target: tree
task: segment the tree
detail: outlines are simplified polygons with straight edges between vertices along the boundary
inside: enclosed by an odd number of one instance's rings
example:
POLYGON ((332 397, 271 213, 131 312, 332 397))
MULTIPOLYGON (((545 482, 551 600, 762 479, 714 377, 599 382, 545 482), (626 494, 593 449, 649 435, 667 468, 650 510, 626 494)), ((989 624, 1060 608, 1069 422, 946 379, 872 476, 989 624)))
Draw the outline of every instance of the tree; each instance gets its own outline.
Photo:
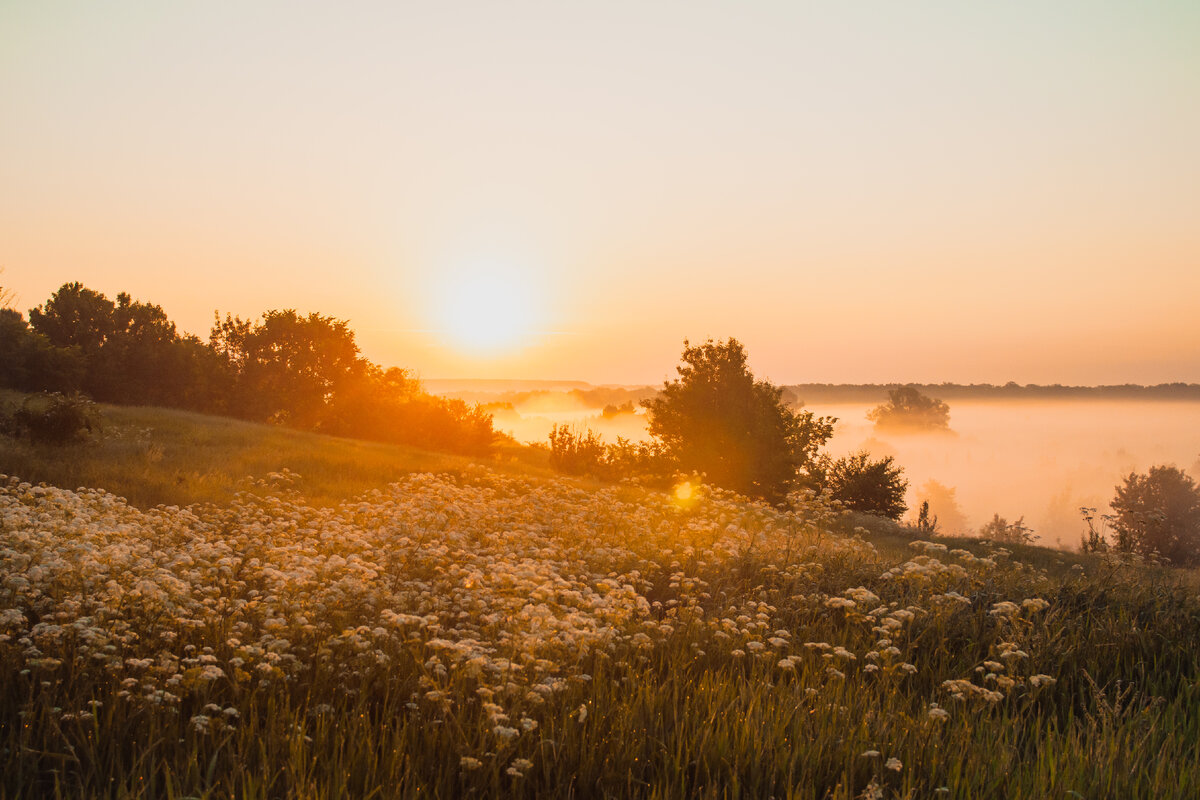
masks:
POLYGON ((914 387, 907 386, 889 390, 889 401, 868 412, 867 418, 875 423, 876 428, 883 428, 919 430, 949 430, 949 406, 943 401, 924 395, 914 387))
POLYGON ((800 470, 812 464, 820 447, 832 436, 834 418, 815 417, 811 412, 793 412, 782 403, 782 390, 766 381, 756 380, 748 366, 744 348, 735 338, 722 342, 707 341, 702 345, 692 346, 685 340, 677 379, 665 383, 660 395, 641 403, 649 412, 648 430, 675 467, 683 471, 704 473, 711 484, 773 502, 781 501, 795 481, 800 470))
POLYGON ((892 456, 887 456, 877 461, 871 461, 869 452, 862 451, 836 460, 825 457, 817 460, 809 474, 819 488, 831 490, 831 499, 841 502, 844 508, 897 520, 908 510, 904 498, 909 483, 902 477, 903 469, 895 464, 892 456))
POLYGON ((0 308, 0 386, 27 392, 38 391, 49 391, 70 393, 78 390, 83 383, 84 365, 79 348, 62 348, 53 346, 45 337, 31 330, 20 313, 10 308, 0 308))
POLYGON ((1116 495, 1111 504, 1114 514, 1112 526, 1116 536, 1116 549, 1146 555, 1157 554, 1175 564, 1192 565, 1200 563, 1200 490, 1194 480, 1183 471, 1173 466, 1154 466, 1146 474, 1130 473, 1116 489, 1116 495))
MULTIPOLYGON (((194 337, 181 337, 161 306, 134 301, 128 293, 119 293, 115 303, 105 296, 78 283, 68 283, 59 288, 46 303, 29 311, 30 325, 38 337, 39 361, 46 376, 40 389, 80 389, 99 400, 127 404, 161 405, 208 409, 216 393, 209 388, 223 365, 204 351, 194 337), (63 372, 77 361, 82 375, 75 386, 64 386, 63 372)), ((28 375, 39 371, 26 369, 28 375)))
POLYGON ((44 336, 56 347, 79 347, 86 356, 90 356, 99 350, 112 334, 115 304, 104 295, 85 287, 79 282, 65 284, 56 291, 47 302, 29 310, 29 322, 34 331, 44 336))
POLYGON ((294 309, 267 311, 257 323, 227 315, 224 321, 218 319, 210 335, 210 346, 223 356, 229 368, 236 376, 232 412, 239 416, 262 421, 284 422, 293 427, 308 429, 320 428, 327 418, 333 399, 339 392, 362 377, 368 364, 360 357, 353 332, 346 321, 313 313, 301 317, 294 309))

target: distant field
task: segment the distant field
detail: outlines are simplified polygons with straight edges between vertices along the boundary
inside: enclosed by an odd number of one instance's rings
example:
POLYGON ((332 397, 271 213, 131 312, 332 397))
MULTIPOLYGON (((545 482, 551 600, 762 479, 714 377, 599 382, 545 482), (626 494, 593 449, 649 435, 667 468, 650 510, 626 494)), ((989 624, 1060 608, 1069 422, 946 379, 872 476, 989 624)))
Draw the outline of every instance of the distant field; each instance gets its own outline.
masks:
MULTIPOLYGON (((300 475, 296 488, 315 504, 330 505, 373 488, 380 488, 415 471, 459 473, 472 462, 472 458, 429 452, 410 447, 334 437, 178 410, 104 405, 102 409, 103 429, 98 441, 61 448, 41 448, 0 436, 0 473, 68 488, 103 488, 144 509, 158 504, 183 505, 200 502, 227 503, 250 476, 260 477, 286 468, 300 475)), ((538 463, 539 454, 526 448, 502 445, 489 465, 514 473, 549 474, 548 466, 538 463)), ((10 392, 5 397, 11 404, 20 397, 10 392)))

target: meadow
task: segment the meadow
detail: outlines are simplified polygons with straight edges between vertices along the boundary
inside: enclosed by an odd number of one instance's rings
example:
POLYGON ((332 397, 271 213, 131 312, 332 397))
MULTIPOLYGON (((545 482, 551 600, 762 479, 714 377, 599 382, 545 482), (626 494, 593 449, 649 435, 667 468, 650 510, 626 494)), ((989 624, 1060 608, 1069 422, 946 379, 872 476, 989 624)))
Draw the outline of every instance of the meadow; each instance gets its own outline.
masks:
MULTIPOLYGON (((1000 548, 977 540, 919 540, 894 527, 872 533, 809 496, 774 509, 695 484, 671 493, 566 481, 527 467, 471 465, 409 450, 375 453, 394 470, 386 486, 363 489, 338 458, 342 441, 240 423, 209 455, 212 486, 229 484, 232 497, 188 506, 133 504, 105 489, 64 489, 5 477, 0 488, 0 797, 767 797, 832 798, 1193 797, 1200 793, 1200 611, 1194 574, 1104 557, 1082 557, 1031 547, 1000 548), (274 471, 237 482, 249 453, 273 453, 274 471), (317 502, 302 493, 320 481, 298 472, 303 459, 334 486, 317 502)), ((102 457, 104 442, 58 452, 59 463, 89 463, 94 484, 132 479, 126 460, 102 457)), ((187 418, 142 408, 143 447, 182 436, 187 418)))

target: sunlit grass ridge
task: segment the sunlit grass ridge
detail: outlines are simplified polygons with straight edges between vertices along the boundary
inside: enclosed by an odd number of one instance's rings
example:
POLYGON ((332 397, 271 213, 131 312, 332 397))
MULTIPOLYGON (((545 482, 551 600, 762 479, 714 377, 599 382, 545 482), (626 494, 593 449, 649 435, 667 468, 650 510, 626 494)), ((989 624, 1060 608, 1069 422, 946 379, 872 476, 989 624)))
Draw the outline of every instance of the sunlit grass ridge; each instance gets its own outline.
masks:
POLYGON ((69 491, 8 480, 0 491, 0 674, 3 678, 0 753, 4 796, 462 796, 466 795, 903 797, 1194 796, 1199 787, 1196 652, 1200 623, 1197 601, 1157 571, 1099 559, 1047 570, 1014 561, 1005 550, 953 548, 937 542, 874 543, 851 531, 826 506, 798 497, 787 512, 700 488, 686 508, 673 495, 624 486, 588 490, 568 482, 504 476, 476 467, 460 476, 417 474, 332 508, 314 508, 292 490, 294 475, 276 472, 230 505, 138 510, 102 491, 69 491))

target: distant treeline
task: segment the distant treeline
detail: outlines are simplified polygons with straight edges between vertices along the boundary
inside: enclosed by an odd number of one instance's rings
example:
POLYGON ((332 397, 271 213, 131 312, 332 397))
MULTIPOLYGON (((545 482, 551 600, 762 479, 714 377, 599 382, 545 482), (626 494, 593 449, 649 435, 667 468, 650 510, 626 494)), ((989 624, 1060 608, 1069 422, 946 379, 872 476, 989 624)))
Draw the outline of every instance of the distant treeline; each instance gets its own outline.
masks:
POLYGON ((122 292, 115 301, 78 283, 68 283, 25 317, 15 309, 0 308, 0 386, 21 391, 82 392, 101 402, 181 408, 339 435, 473 454, 487 453, 497 437, 489 414, 464 402, 431 395, 404 369, 379 367, 361 356, 348 322, 314 313, 302 315, 291 309, 267 311, 257 320, 218 314, 208 340, 181 334, 159 305, 139 302, 122 292))
POLYGON ((930 384, 917 383, 907 384, 836 384, 818 383, 796 384, 783 387, 796 397, 799 403, 806 405, 847 402, 875 403, 886 400, 890 391, 903 387, 913 387, 922 393, 941 400, 1020 399, 1099 399, 1122 400, 1181 400, 1200 401, 1200 384, 1179 382, 1151 385, 1123 384, 1119 385, 1083 386, 1020 384, 1010 382, 1002 385, 986 384, 958 384, 952 383, 930 384))
MULTIPOLYGON (((808 406, 825 403, 881 403, 887 401, 891 391, 905 387, 914 388, 923 394, 942 400, 1084 399, 1200 401, 1200 384, 1179 382, 1153 385, 1128 384, 1096 386, 1039 385, 1010 383, 1001 385, 989 384, 924 383, 850 384, 808 383, 782 386, 784 401, 793 406, 808 406)), ((565 401, 587 408, 600 408, 632 402, 635 406, 660 394, 660 386, 627 386, 561 390, 547 388, 524 391, 451 390, 441 394, 475 403, 506 404, 515 407, 540 404, 551 405, 565 401)))

